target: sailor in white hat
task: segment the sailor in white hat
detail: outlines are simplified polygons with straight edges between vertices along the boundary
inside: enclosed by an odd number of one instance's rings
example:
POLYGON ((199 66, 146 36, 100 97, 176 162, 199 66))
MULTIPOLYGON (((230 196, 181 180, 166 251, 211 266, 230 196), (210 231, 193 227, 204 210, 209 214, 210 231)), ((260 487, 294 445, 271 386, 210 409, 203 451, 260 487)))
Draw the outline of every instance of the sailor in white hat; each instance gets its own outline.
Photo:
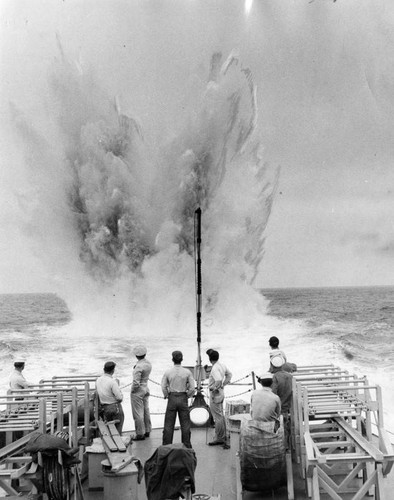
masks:
POLYGON ((270 371, 272 371, 272 368, 283 368, 281 367, 285 364, 285 360, 281 354, 274 355, 276 356, 271 357, 270 362, 272 366, 271 367, 270 371))
POLYGON ((271 388, 273 381, 273 374, 268 372, 258 375, 257 378, 258 382, 262 385, 262 389, 253 390, 251 398, 251 418, 262 421, 279 421, 281 412, 281 404, 280 399, 277 395, 273 393, 271 388))
POLYGON ((133 370, 133 379, 130 396, 132 413, 135 425, 135 436, 133 436, 133 440, 143 440, 149 436, 151 431, 151 422, 149 406, 149 394, 148 382, 152 367, 151 363, 146 359, 147 349, 145 345, 140 344, 134 347, 133 352, 137 359, 137 362, 133 370))
POLYGON ((291 408, 292 400, 292 381, 293 377, 285 368, 286 363, 281 355, 278 355, 271 358, 270 367, 270 372, 272 373, 273 377, 272 391, 280 397, 281 403, 281 413, 285 415, 289 414, 291 408))

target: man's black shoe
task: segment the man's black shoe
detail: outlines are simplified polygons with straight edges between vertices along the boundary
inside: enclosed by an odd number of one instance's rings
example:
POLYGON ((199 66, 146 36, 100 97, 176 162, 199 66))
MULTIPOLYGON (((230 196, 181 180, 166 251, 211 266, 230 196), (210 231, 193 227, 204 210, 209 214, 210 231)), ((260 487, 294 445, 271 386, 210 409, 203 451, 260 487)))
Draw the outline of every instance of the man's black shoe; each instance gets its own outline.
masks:
POLYGON ((145 438, 149 438, 150 434, 150 432, 146 432, 144 435, 145 438))
POLYGON ((216 441, 212 441, 207 444, 210 446, 224 445, 225 443, 222 441, 220 441, 214 440, 216 441))
POLYGON ((145 436, 143 435, 134 435, 136 436, 132 436, 131 438, 134 442, 135 441, 145 440, 145 436))

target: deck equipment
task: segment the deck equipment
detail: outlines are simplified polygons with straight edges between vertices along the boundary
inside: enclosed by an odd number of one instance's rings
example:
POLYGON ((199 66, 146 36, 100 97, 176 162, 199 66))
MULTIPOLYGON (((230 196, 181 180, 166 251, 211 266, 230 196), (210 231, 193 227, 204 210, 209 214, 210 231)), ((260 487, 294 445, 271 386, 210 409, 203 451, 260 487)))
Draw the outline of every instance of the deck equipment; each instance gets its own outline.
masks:
POLYGON ((210 421, 210 414, 209 407, 205 400, 202 389, 202 381, 205 376, 205 371, 202 366, 201 355, 201 315, 202 298, 201 249, 201 208, 197 208, 195 212, 194 223, 194 249, 195 269, 196 291, 196 309, 197 331, 197 356, 196 365, 194 371, 194 375, 197 384, 195 396, 190 407, 190 418, 193 424, 197 426, 204 426, 210 421))
POLYGON ((301 465, 302 473, 306 483, 307 495, 314 500, 320 500, 321 496, 334 500, 342 499, 363 500, 367 495, 378 500, 389 499, 384 496, 382 480, 391 471, 394 461, 394 452, 386 430, 383 425, 383 412, 380 386, 370 385, 365 377, 360 378, 332 365, 299 367, 293 378, 293 413, 292 417, 293 433, 293 442, 297 460, 301 465))

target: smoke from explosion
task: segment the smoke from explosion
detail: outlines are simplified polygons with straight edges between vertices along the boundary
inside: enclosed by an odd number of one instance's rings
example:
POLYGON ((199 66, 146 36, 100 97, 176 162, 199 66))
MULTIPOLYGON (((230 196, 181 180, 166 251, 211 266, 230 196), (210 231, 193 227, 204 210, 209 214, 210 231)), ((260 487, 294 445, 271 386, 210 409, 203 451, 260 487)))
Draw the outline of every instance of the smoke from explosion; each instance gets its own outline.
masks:
POLYGON ((264 233, 270 214, 278 178, 278 170, 271 169, 265 162, 258 134, 256 89, 251 71, 243 66, 237 54, 233 53, 225 60, 219 52, 212 55, 206 82, 199 90, 198 99, 192 102, 183 116, 174 117, 174 126, 160 143, 144 137, 144 124, 122 111, 119 97, 106 95, 93 75, 68 61, 60 46, 60 55, 50 77, 51 92, 48 121, 54 125, 54 138, 44 136, 25 120, 21 111, 14 109, 14 118, 25 147, 26 162, 32 175, 31 191, 20 196, 20 203, 30 215, 27 227, 31 236, 39 241, 46 261, 74 311, 90 302, 97 308, 127 310, 127 322, 147 329, 165 325, 168 330, 192 322, 194 311, 194 212, 199 206, 202 210, 203 294, 207 325, 223 323, 231 313, 233 324, 251 322, 265 309, 263 299, 252 287, 264 251, 264 233))

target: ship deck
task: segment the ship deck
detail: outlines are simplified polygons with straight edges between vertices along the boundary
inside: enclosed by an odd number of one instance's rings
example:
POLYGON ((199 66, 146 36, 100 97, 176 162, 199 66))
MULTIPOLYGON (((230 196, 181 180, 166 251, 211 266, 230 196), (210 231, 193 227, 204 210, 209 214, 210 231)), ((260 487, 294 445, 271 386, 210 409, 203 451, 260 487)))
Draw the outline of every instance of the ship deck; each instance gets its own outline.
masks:
MULTIPOLYGON (((243 492, 241 497, 240 485, 237 474, 235 451, 236 445, 234 437, 231 444, 232 448, 225 450, 219 446, 212 447, 206 444, 214 438, 214 430, 210 428, 193 428, 191 442, 197 458, 197 466, 195 472, 195 494, 206 495, 214 497, 220 496, 221 500, 237 500, 241 498, 245 500, 277 500, 288 499, 286 484, 274 491, 263 492, 243 492)), ((132 442, 131 453, 144 463, 162 443, 162 429, 154 429, 147 440, 132 442)), ((89 491, 89 478, 83 484, 85 500, 104 500, 104 491, 89 491)), ((299 474, 295 474, 295 480, 296 500, 306 499, 304 483, 299 474)), ((144 478, 138 486, 138 500, 147 500, 145 481, 144 478)), ((175 429, 174 438, 174 443, 180 442, 180 431, 175 429)), ((295 470, 298 467, 294 463, 295 470)))
MULTIPOLYGON (((236 442, 232 434, 231 450, 225 450, 220 447, 213 447, 206 445, 213 437, 214 431, 210 428, 193 428, 192 433, 192 445, 197 457, 197 466, 195 472, 195 478, 196 494, 207 495, 218 498, 220 494, 221 500, 288 500, 288 492, 286 484, 277 489, 264 492, 258 492, 242 491, 235 460, 236 442)), ((144 463, 162 443, 162 429, 153 429, 150 438, 143 441, 139 441, 132 444, 131 452, 144 463)), ((301 466, 293 460, 294 500, 307 500, 306 483, 302 477, 301 466)), ((383 490, 380 497, 390 500, 393 498, 394 484, 394 475, 390 474, 383 481, 383 490)), ((83 483, 83 487, 85 500, 105 500, 103 491, 90 491, 88 477, 83 483)), ((138 486, 138 500, 147 500, 145 481, 144 478, 138 486)), ((174 434, 174 443, 180 442, 180 431, 176 430, 174 434)), ((354 497, 354 493, 339 497, 345 500, 349 500, 354 497)), ((327 500, 328 496, 321 494, 321 500, 327 500)), ((370 500, 373 496, 364 496, 370 500)))
MULTIPOLYGON (((248 405, 238 399, 226 403, 226 415, 230 437, 230 449, 225 450, 219 446, 208 446, 214 435, 213 427, 193 427, 191 441, 197 460, 195 475, 195 498, 222 500, 332 500, 392 500, 394 488, 394 450, 388 433, 384 428, 380 387, 369 384, 365 377, 360 378, 331 365, 300 367, 293 375, 293 400, 291 418, 290 445, 286 455, 287 481, 275 490, 256 492, 242 490, 240 463, 238 456, 240 429, 232 419, 247 419, 248 405)), ((30 496, 35 478, 41 477, 25 448, 31 432, 37 429, 44 435, 67 430, 71 445, 78 448, 82 464, 74 469, 75 488, 71 497, 75 500, 126 500, 123 494, 105 492, 104 484, 109 485, 108 475, 102 475, 101 460, 109 458, 113 470, 110 474, 113 488, 118 478, 117 471, 135 459, 144 464, 162 443, 162 429, 155 428, 148 439, 133 442, 126 448, 112 424, 106 426, 97 418, 97 407, 92 421, 93 376, 73 376, 44 382, 39 391, 23 399, 8 395, 3 397, 3 405, 7 407, 0 420, 0 435, 6 438, 0 453, 0 497, 17 498, 40 498, 30 496), (101 454, 94 457, 91 447, 93 427, 101 432, 101 454), (116 451, 107 446, 113 436, 116 451), (14 442, 15 433, 24 436, 14 442), (92 475, 93 460, 96 468, 92 475), (80 476, 83 484, 78 488, 80 476)), ((137 497, 131 495, 130 500, 147 500, 145 481, 143 477, 137 488, 137 497)), ((173 443, 180 443, 180 430, 176 428, 173 443)), ((260 467, 258 460, 253 462, 257 475, 260 467)), ((62 456, 58 451, 58 463, 63 467, 62 456)), ((278 439, 284 449, 286 440, 278 439)), ((122 435, 127 442, 128 433, 122 435)))

